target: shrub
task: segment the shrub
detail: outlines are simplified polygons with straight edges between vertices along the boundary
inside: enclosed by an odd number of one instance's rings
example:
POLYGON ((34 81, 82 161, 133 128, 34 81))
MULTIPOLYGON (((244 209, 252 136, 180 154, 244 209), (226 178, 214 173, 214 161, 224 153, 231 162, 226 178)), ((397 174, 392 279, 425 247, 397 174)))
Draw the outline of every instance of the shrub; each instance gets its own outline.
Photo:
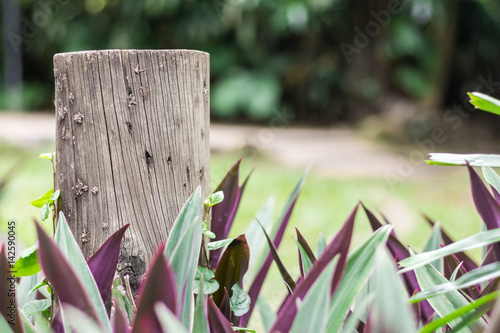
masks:
MULTIPOLYGON (((215 332, 254 331, 247 327, 250 317, 256 308, 260 309, 266 332, 456 332, 499 331, 500 317, 491 313, 500 292, 496 291, 500 278, 500 177, 489 167, 482 168, 486 179, 492 186, 493 196, 471 165, 484 164, 492 166, 497 157, 489 155, 473 155, 431 155, 431 164, 466 164, 469 172, 473 199, 487 230, 455 242, 432 219, 426 218, 433 227, 424 251, 418 254, 400 242, 387 221, 383 223, 361 203, 357 205, 331 242, 320 246, 314 252, 300 231, 296 230, 300 276, 295 281, 282 262, 277 251, 307 173, 300 178, 275 224, 263 213, 250 224, 248 233, 227 239, 248 178, 239 185, 239 161, 231 168, 214 193, 203 204, 199 187, 190 197, 176 219, 166 244, 160 244, 136 298, 132 295, 128 281, 115 276, 121 241, 128 224, 115 232, 86 263, 61 211, 53 239, 49 237, 37 222, 38 245, 26 250, 12 268, 4 245, 0 250, 0 271, 4 275, 0 284, 1 302, 0 331, 5 332, 215 332), (270 308, 260 290, 273 260, 277 265, 289 292, 276 313, 270 308), (354 250, 350 250, 356 214, 360 207, 367 215, 374 233, 354 250), (475 262, 463 252, 478 247, 486 248, 480 265, 475 262), (11 268, 21 277, 19 282, 9 276, 11 268), (206 220, 210 214, 212 209, 212 229, 208 230, 206 220), (215 239, 205 245, 203 235, 215 239)), ((472 93, 473 103, 489 111, 500 111, 500 102, 480 94, 472 93)))

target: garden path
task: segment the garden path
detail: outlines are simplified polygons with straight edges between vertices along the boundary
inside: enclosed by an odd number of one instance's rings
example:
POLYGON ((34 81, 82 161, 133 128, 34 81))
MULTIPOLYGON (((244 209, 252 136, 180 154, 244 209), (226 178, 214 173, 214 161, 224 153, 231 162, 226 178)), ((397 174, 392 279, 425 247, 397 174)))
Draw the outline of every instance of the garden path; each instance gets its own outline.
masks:
MULTIPOLYGON (((303 168, 312 162, 314 171, 318 172, 346 176, 392 177, 397 178, 435 176, 448 168, 434 168, 425 165, 424 160, 427 156, 416 147, 405 156, 399 155, 382 145, 361 137, 355 130, 345 127, 337 127, 328 129, 320 128, 278 128, 254 126, 212 124, 210 133, 211 137, 211 151, 216 152, 226 152, 247 147, 251 147, 282 163, 303 168), (412 152, 421 159, 416 162, 409 159, 412 152)), ((53 143, 54 139, 55 123, 53 114, 48 113, 0 113, 0 140, 16 145, 25 146, 34 146, 46 143, 53 143)))

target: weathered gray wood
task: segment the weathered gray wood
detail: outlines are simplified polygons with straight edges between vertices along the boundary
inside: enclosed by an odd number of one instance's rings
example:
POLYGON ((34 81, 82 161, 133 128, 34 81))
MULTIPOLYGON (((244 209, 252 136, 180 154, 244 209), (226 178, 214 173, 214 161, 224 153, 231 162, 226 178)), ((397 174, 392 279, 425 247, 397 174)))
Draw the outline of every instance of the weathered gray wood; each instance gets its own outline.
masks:
POLYGON ((165 242, 177 214, 191 193, 201 184, 204 197, 209 194, 209 55, 203 52, 186 50, 105 50, 55 54, 54 60, 56 123, 56 189, 62 190, 58 209, 63 210, 74 234, 87 258, 116 230, 127 223, 131 224, 123 243, 119 266, 121 276, 129 274, 132 286, 137 286, 146 266, 160 242, 165 242))

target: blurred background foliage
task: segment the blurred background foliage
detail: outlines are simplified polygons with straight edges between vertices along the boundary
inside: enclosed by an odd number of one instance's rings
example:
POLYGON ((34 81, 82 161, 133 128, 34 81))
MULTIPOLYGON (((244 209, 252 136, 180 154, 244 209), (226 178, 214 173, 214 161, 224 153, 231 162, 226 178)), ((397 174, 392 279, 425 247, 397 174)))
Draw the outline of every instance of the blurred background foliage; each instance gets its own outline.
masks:
MULTIPOLYGON (((374 114, 404 127, 412 138, 424 137, 445 108, 462 103, 467 90, 481 90, 494 96, 499 88, 482 82, 499 82, 498 42, 500 38, 500 5, 494 0, 272 0, 79 0, 22 0, 20 14, 24 28, 36 29, 35 36, 23 40, 23 108, 29 110, 52 110, 53 90, 52 58, 55 53, 81 50, 114 48, 161 49, 185 48, 209 51, 211 58, 211 91, 212 117, 217 121, 266 123, 285 107, 294 124, 329 125, 341 122, 357 123, 374 114), (36 26, 36 15, 48 15, 48 23, 36 26)), ((0 95, 0 108, 5 108, 7 95, 0 95)))

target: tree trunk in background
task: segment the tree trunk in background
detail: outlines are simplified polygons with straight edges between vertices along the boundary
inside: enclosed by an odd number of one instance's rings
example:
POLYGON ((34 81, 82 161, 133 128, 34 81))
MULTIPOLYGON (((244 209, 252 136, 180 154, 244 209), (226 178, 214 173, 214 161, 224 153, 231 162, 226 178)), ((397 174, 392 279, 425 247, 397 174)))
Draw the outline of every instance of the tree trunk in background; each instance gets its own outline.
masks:
POLYGON ((209 55, 203 52, 184 50, 105 50, 55 54, 54 59, 56 122, 56 189, 62 190, 58 208, 64 212, 71 228, 86 258, 90 257, 111 234, 126 223, 132 224, 123 241, 118 270, 121 276, 129 275, 132 286, 137 286, 157 246, 166 240, 176 216, 191 193, 201 184, 204 197, 210 193, 209 156, 209 55))

